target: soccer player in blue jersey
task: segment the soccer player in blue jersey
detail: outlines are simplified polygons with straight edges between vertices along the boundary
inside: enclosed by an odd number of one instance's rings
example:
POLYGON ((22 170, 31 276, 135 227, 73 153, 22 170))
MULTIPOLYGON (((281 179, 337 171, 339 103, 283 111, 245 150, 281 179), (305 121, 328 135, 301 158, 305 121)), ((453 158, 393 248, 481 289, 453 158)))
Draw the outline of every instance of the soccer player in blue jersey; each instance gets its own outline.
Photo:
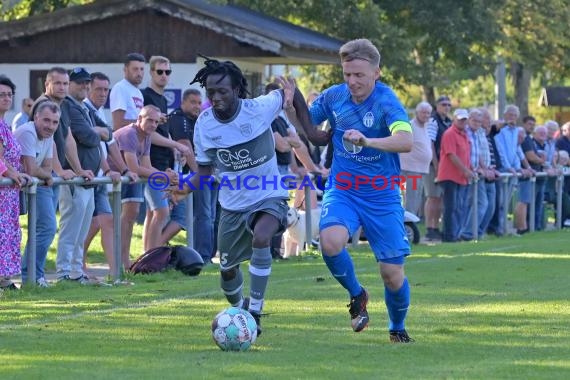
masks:
POLYGON ((400 169, 398 152, 409 152, 412 147, 412 136, 407 114, 394 92, 386 85, 378 81, 380 74, 380 55, 376 47, 367 39, 358 39, 347 42, 339 50, 345 83, 332 86, 321 93, 308 110, 302 100, 302 95, 297 91, 293 101, 294 111, 288 108, 288 115, 296 118, 313 144, 324 145, 332 138, 333 158, 329 181, 323 199, 320 227, 320 241, 323 258, 331 273, 348 292, 350 297, 349 311, 353 330, 358 333, 367 327, 369 319, 367 309, 368 293, 357 279, 351 257, 346 249, 347 241, 359 226, 363 227, 380 268, 380 272, 385 288, 385 302, 388 310, 390 342, 407 343, 413 341, 406 332, 404 324, 410 301, 410 287, 404 272, 404 258, 410 254, 410 245, 403 225, 403 210, 398 182, 400 169), (315 128, 325 120, 329 121, 332 130, 327 134, 315 128))

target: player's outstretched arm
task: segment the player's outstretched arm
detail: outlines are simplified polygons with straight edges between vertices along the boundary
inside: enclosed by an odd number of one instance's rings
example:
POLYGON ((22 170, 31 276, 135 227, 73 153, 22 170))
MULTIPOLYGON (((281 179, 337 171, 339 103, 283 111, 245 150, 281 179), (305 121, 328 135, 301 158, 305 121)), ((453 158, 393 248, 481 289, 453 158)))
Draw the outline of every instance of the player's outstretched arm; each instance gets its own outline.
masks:
POLYGON ((293 108, 286 109, 287 116, 293 125, 308 137, 307 138, 315 145, 322 146, 327 145, 330 140, 330 133, 321 130, 312 124, 310 119, 309 112, 302 93, 300 92, 298 88, 295 88, 295 92, 293 98, 293 108))
POLYGON ((388 152, 402 153, 411 151, 413 144, 412 132, 402 131, 398 131, 390 136, 382 138, 368 138, 359 131, 352 129, 344 132, 343 139, 349 141, 355 145, 373 148, 383 151, 388 152))

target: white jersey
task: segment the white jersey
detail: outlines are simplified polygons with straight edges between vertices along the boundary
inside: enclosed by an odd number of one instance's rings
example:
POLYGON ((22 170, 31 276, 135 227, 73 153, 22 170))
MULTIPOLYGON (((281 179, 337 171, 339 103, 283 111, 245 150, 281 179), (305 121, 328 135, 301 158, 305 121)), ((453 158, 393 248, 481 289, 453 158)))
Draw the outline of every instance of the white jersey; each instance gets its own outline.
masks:
POLYGON ((225 209, 233 211, 241 211, 258 202, 265 199, 275 197, 288 198, 288 190, 280 183, 280 179, 275 152, 275 144, 271 124, 281 110, 283 101, 280 91, 276 90, 266 95, 251 99, 241 99, 236 114, 230 121, 222 122, 216 119, 211 107, 201 113, 196 123, 194 135, 194 140, 197 162, 202 165, 213 165, 219 173, 218 178, 219 184, 219 199, 221 206, 225 209))

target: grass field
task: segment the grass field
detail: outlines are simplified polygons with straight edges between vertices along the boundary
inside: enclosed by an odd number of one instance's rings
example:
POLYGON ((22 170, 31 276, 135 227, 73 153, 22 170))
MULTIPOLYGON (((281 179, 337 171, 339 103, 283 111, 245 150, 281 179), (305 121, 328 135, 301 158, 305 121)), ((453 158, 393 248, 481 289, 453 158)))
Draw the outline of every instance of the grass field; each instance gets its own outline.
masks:
MULTIPOLYGON (((131 277, 132 286, 90 287, 66 283, 46 289, 27 288, 0 296, 0 379, 220 379, 226 377, 241 379, 378 379, 382 378, 411 379, 566 379, 570 377, 570 231, 529 234, 518 238, 491 239, 477 243, 446 244, 434 246, 416 246, 405 267, 412 287, 412 305, 408 316, 407 329, 416 342, 407 346, 388 343, 383 291, 372 255, 366 244, 352 253, 360 280, 370 290, 370 327, 357 335, 350 328, 346 294, 331 276, 319 256, 314 253, 274 264, 266 302, 263 334, 249 352, 229 353, 220 351, 211 339, 210 323, 215 314, 227 306, 220 289, 216 266, 209 266, 195 279, 176 272, 131 277)), ((103 261, 103 255, 90 255, 92 262, 103 261)))

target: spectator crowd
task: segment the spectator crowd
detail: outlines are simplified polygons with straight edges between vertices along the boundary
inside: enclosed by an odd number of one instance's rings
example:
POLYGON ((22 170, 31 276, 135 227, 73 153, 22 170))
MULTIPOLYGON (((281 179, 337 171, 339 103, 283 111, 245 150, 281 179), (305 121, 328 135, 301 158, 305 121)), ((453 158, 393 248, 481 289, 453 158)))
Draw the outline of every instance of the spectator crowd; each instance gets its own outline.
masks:
MULTIPOLYGON (((452 102, 450 96, 440 96, 437 100, 433 112, 430 104, 422 102, 417 105, 412 123, 414 138, 414 146, 411 152, 400 154, 402 174, 408 178, 404 198, 405 210, 423 217, 426 227, 426 239, 430 241, 456 242, 480 239, 487 234, 502 236, 508 233, 519 235, 529 232, 530 207, 534 205, 534 227, 538 232, 546 227, 545 204, 557 204, 556 183, 558 176, 566 172, 569 165, 568 158, 570 151, 570 121, 560 128, 557 122, 549 120, 537 126, 536 118, 530 115, 521 116, 517 105, 507 105, 501 120, 493 120, 488 109, 483 107, 470 109, 457 108, 452 113, 452 102), (512 201, 512 195, 516 193, 516 203, 513 210, 513 229, 505 224, 505 216, 512 201), (503 180, 502 172, 511 174, 503 180)), ((561 223, 566 227, 570 227, 570 177, 565 177, 563 186, 561 223)))
MULTIPOLYGON (((178 172, 197 172, 193 142, 196 119, 204 107, 200 90, 189 88, 183 92, 180 106, 168 114, 165 92, 172 70, 169 59, 160 55, 149 58, 150 82, 146 88, 140 88, 147 64, 144 56, 131 52, 124 61, 124 78, 112 87, 108 75, 78 67, 70 72, 61 67, 53 67, 47 72, 44 93, 37 99, 24 98, 11 127, 2 119, 11 108, 16 88, 8 76, 0 75, 0 175, 13 180, 16 185, 0 187, 0 245, 0 288, 15 289, 11 278, 21 273, 24 281, 28 275, 27 260, 30 246, 20 253, 21 235, 19 221, 22 205, 20 188, 29 184, 33 176, 46 182, 36 190, 35 278, 38 286, 46 288, 45 267, 48 251, 58 233, 56 268, 58 281, 75 281, 84 285, 92 281, 86 263, 90 244, 100 230, 102 246, 111 270, 114 274, 112 215, 107 185, 91 184, 52 186, 54 176, 66 179, 82 177, 88 181, 100 176, 108 177, 116 184, 125 176, 132 182, 121 184, 121 264, 124 269, 130 268, 131 244, 135 222, 143 223, 143 251, 166 244, 186 226, 186 202, 171 205, 163 194, 138 180, 160 172, 175 182, 178 172), (108 120, 103 109, 108 100, 113 120, 108 120)), ((515 105, 506 106, 502 120, 493 120, 487 108, 452 109, 451 97, 440 95, 434 106, 420 101, 411 122, 414 142, 412 152, 400 154, 402 176, 407 178, 403 200, 405 209, 423 218, 426 228, 426 240, 453 242, 479 239, 486 234, 504 235, 511 232, 520 235, 529 232, 530 205, 534 203, 536 231, 545 228, 545 204, 556 202, 556 178, 569 165, 570 143, 570 121, 561 127, 552 119, 539 125, 533 116, 521 114, 515 105), (514 193, 516 197, 512 231, 503 223, 514 193), (501 173, 511 173, 505 188, 502 184, 501 173), (531 186, 531 177, 536 177, 535 187, 531 186), (476 217, 477 227, 474 235, 473 221, 476 217)), ((326 175, 330 166, 331 150, 316 148, 288 122, 286 114, 281 113, 272 124, 280 174, 293 173, 301 176, 311 173, 326 175)), ((215 187, 205 186, 193 195, 194 229, 192 235, 194 247, 208 264, 216 254, 216 223, 219 206, 215 187)), ((564 226, 570 226, 570 178, 565 177, 562 199, 564 226)), ((272 244, 273 258, 281 258, 281 236, 276 236, 272 244)), ((295 207, 304 208, 302 191, 295 199, 295 207)), ((311 193, 311 206, 316 207, 317 193, 311 193)), ((306 101, 311 102, 317 94, 313 92, 306 101)), ((269 84, 266 93, 276 88, 269 84)))

